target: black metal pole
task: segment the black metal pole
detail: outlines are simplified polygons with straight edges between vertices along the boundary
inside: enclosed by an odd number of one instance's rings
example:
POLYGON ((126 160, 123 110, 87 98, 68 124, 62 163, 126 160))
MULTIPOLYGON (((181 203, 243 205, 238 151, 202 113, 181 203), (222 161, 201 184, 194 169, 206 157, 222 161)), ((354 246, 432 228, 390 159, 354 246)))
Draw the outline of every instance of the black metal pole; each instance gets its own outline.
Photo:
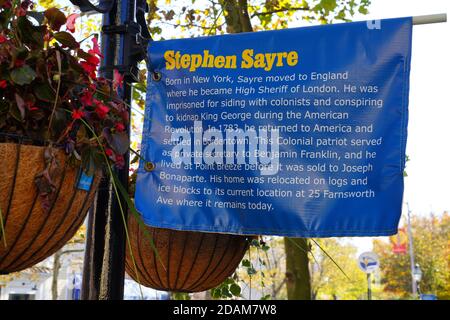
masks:
MULTIPOLYGON (((88 229, 83 277, 82 299, 91 300, 123 300, 125 272, 125 259, 126 241, 124 219, 126 222, 128 212, 125 200, 119 196, 121 202, 122 210, 119 205, 118 199, 107 172, 105 172, 94 203, 90 211, 88 223, 88 229)), ((103 56, 100 72, 101 76, 108 79, 113 79, 113 70, 116 69, 125 74, 125 81, 124 86, 120 93, 122 98, 127 105, 131 105, 131 98, 132 88, 130 84, 132 80, 130 76, 130 63, 129 41, 134 38, 127 36, 127 28, 123 28, 134 21, 135 9, 135 0, 116 0, 111 11, 103 15, 102 50, 103 56)), ((128 189, 129 153, 124 155, 125 165, 123 169, 115 171, 121 184, 128 189)))

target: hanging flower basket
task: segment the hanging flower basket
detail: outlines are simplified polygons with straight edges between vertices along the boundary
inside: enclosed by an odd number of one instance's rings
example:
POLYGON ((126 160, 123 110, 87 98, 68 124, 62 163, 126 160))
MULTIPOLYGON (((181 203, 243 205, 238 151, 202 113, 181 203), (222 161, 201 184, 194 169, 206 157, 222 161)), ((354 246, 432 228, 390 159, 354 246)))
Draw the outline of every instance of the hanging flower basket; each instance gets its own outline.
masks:
POLYGON ((76 13, 66 17, 59 9, 51 8, 42 13, 32 12, 33 1, 7 1, 0 2, 0 224, 0 274, 18 271, 31 266, 46 258, 62 247, 75 233, 83 221, 96 191, 100 177, 99 171, 106 167, 112 173, 112 167, 123 168, 126 160, 123 156, 129 148, 129 138, 127 132, 130 111, 117 93, 123 86, 123 77, 115 69, 113 81, 98 77, 96 73, 102 55, 96 37, 92 37, 88 45, 83 45, 73 37, 76 13), (80 189, 79 181, 82 176, 84 180, 93 180, 80 189))
POLYGON ((99 173, 95 176, 88 190, 79 189, 80 170, 68 164, 68 156, 61 150, 56 152, 57 161, 60 162, 62 171, 56 182, 56 191, 47 210, 41 204, 41 196, 34 182, 35 177, 44 170, 44 147, 9 143, 0 143, 0 202, 2 213, 5 236, 0 239, 0 273, 8 273, 18 271, 30 267, 56 252, 68 241, 72 238, 84 220, 88 209, 91 204, 100 179, 99 173))
POLYGON ((134 280, 145 286, 160 290, 178 292, 198 292, 207 290, 215 287, 221 283, 235 271, 248 248, 249 242, 248 237, 235 235, 181 231, 148 227, 145 232, 134 216, 130 214, 128 220, 128 228, 133 255, 136 265, 136 269, 128 249, 126 256, 126 271, 134 280), (154 247, 152 246, 150 238, 153 239, 154 247))

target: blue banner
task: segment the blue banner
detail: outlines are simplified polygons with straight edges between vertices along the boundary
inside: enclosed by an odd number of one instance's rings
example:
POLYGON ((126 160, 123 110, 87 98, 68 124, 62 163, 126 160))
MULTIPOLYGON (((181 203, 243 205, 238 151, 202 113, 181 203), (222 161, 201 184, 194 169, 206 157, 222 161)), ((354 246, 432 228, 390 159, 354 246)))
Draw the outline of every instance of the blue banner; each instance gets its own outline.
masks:
POLYGON ((258 234, 303 237, 358 236, 380 236, 396 234, 402 205, 407 130, 412 18, 402 18, 281 30, 153 42, 149 46, 150 69, 141 153, 135 196, 136 206, 147 224, 156 227, 184 230, 240 234, 258 234))

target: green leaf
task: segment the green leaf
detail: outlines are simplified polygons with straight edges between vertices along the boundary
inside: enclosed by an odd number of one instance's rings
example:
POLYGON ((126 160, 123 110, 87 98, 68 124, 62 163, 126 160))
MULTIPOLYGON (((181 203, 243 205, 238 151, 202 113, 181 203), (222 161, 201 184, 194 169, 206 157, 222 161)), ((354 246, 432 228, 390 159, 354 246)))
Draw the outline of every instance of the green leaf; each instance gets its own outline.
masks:
POLYGON ((358 11, 360 12, 358 13, 365 14, 363 15, 368 14, 368 9, 365 7, 359 7, 358 11))
POLYGON ((252 267, 251 267, 247 269, 247 274, 250 276, 255 274, 258 272, 252 267))
POLYGON ((241 292, 241 290, 240 286, 234 283, 235 284, 231 284, 229 290, 233 295, 237 297, 238 296, 240 296, 241 292))
POLYGON ((246 267, 250 267, 251 265, 250 261, 246 259, 245 258, 242 262, 242 266, 246 267))
POLYGON ((36 20, 39 24, 42 24, 44 19, 44 12, 28 11, 26 15, 31 17, 36 20))
POLYGON ((227 287, 222 287, 221 294, 224 297, 231 298, 232 296, 232 295, 228 289, 227 287))
MULTIPOLYGON (((67 116, 67 115, 64 111, 59 108, 57 108, 54 113, 53 124, 52 122, 52 127, 51 129, 55 136, 59 136, 65 131, 67 127, 67 123, 70 121, 67 116)), ((98 167, 99 164, 99 158, 98 156, 93 158, 93 159, 98 167)), ((93 174, 93 170, 89 171, 93 174)))
POLYGON ((75 49, 79 47, 79 45, 75 38, 69 33, 64 31, 60 32, 58 32, 54 34, 54 38, 63 45, 71 49, 75 49))
POLYGON ((23 66, 12 71, 10 75, 13 82, 19 85, 21 85, 30 84, 36 77, 36 73, 30 66, 26 65, 23 66))
POLYGON ((219 299, 221 296, 221 290, 217 288, 213 288, 211 291, 211 294, 214 299, 219 299))
POLYGON ((28 45, 36 45, 40 48, 43 48, 44 42, 44 36, 46 32, 46 26, 43 25, 35 26, 25 17, 19 17, 17 24, 18 30, 20 34, 22 42, 28 45))
POLYGON ((92 55, 88 53, 81 49, 78 49, 77 52, 77 56, 80 58, 85 60, 89 60, 92 56, 92 55))
POLYGON ((33 86, 33 90, 36 97, 40 100, 47 102, 54 102, 55 97, 55 93, 48 83, 40 83, 33 86))
POLYGON ((58 31, 59 31, 60 27, 66 23, 66 17, 59 9, 52 7, 54 8, 47 9, 44 13, 45 18, 47 19, 50 25, 53 30, 58 31))
POLYGON ((339 20, 345 20, 346 18, 346 14, 344 9, 342 10, 340 10, 336 16, 335 18, 339 20))
POLYGON ((174 292, 172 296, 174 300, 191 300, 191 299, 188 293, 180 292, 174 292))
POLYGON ((12 103, 10 107, 9 113, 10 113, 12 117, 16 119, 17 121, 21 122, 23 118, 22 119, 21 113, 16 103, 12 103))
POLYGON ((335 10, 334 9, 337 7, 337 1, 335 0, 321 0, 320 4, 318 5, 321 6, 326 12, 330 12, 335 10))

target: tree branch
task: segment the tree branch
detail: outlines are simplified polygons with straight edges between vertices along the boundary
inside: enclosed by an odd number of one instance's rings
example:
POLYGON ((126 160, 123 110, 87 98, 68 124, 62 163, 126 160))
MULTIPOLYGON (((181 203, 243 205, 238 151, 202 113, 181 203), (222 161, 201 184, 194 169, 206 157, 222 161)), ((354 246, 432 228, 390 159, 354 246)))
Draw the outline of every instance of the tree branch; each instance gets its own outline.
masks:
POLYGON ((310 11, 312 10, 308 7, 290 7, 286 8, 282 8, 269 11, 261 12, 256 12, 251 15, 252 18, 257 16, 270 15, 281 12, 290 11, 310 11))
POLYGON ((160 23, 168 25, 175 27, 180 27, 191 28, 189 27, 199 28, 205 30, 209 30, 216 29, 220 27, 224 26, 225 23, 223 23, 219 25, 207 26, 203 26, 196 24, 192 23, 186 24, 180 24, 172 23, 165 21, 159 21, 160 23))
POLYGON ((239 14, 243 32, 249 32, 253 31, 253 27, 252 27, 248 11, 248 4, 247 0, 239 0, 238 2, 238 6, 239 14))
POLYGON ((71 250, 66 250, 61 252, 60 254, 61 256, 66 254, 73 253, 83 252, 85 250, 83 249, 69 249, 71 250))
POLYGON ((273 297, 276 297, 282 288, 285 284, 287 280, 287 278, 285 277, 278 286, 273 289, 273 297))

